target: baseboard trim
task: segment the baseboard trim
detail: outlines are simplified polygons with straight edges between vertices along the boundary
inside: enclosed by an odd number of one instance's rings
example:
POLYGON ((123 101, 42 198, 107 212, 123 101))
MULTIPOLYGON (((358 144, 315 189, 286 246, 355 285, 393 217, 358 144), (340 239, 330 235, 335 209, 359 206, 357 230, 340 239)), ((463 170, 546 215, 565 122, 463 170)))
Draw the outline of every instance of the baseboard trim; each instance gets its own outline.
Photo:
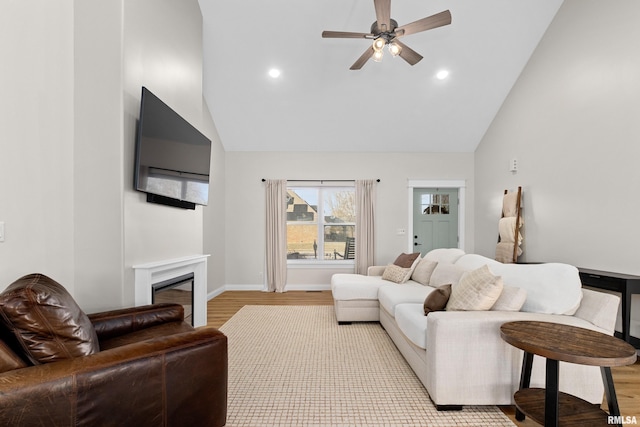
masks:
MULTIPOLYGON (((238 284, 227 284, 212 291, 207 294, 207 300, 210 300, 226 291, 266 291, 265 286, 258 284, 248 284, 244 285, 238 284)), ((331 289, 330 284, 287 284, 285 290, 286 291, 326 291, 331 289)))

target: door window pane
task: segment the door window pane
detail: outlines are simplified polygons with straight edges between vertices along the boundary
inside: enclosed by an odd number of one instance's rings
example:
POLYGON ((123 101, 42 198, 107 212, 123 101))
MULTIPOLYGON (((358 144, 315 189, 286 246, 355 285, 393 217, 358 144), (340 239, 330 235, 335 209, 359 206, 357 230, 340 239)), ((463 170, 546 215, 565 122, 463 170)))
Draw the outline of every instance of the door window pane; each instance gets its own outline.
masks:
POLYGON ((450 211, 449 195, 445 194, 421 194, 421 210, 423 215, 432 215, 439 214, 448 215, 450 211))

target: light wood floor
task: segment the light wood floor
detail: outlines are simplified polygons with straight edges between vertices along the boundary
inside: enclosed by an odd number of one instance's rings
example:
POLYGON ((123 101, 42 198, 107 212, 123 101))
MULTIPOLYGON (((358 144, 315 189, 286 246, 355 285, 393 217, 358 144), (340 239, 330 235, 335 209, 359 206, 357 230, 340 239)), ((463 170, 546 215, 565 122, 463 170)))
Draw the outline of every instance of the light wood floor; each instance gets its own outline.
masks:
MULTIPOLYGON (((219 328, 241 308, 245 305, 333 305, 333 300, 330 291, 316 291, 312 292, 298 291, 291 291, 284 293, 269 293, 258 291, 228 291, 208 301, 208 326, 219 328)), ((613 376, 620 409, 623 416, 634 416, 640 419, 640 361, 634 365, 612 368, 613 376)), ((513 422, 519 426, 539 426, 528 418, 523 422, 516 421, 514 417, 515 411, 514 406, 501 406, 502 411, 509 416, 513 422)), ((606 402, 601 406, 606 409, 606 402)))

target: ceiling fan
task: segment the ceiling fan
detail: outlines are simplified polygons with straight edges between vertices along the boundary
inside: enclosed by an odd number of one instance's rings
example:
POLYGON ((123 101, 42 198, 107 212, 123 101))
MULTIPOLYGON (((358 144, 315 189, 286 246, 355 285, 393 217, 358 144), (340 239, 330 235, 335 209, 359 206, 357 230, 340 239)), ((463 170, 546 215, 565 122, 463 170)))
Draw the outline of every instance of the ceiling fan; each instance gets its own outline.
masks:
POLYGON ((421 55, 398 40, 401 37, 451 24, 451 15, 449 10, 427 17, 399 27, 397 22, 390 18, 390 0, 374 0, 376 15, 376 20, 371 26, 370 33, 363 33, 332 31, 322 31, 322 38, 359 38, 372 39, 373 43, 349 69, 358 70, 371 58, 378 62, 382 59, 384 45, 386 45, 393 56, 400 56, 411 65, 414 65, 422 59, 421 55))

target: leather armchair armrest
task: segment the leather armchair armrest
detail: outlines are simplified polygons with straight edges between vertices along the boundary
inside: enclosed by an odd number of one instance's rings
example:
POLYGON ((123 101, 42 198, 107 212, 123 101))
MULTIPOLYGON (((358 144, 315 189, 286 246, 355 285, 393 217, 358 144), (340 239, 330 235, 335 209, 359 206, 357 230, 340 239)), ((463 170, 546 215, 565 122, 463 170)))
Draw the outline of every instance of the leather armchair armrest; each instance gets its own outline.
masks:
POLYGON ((169 322, 184 320, 184 309, 182 305, 169 303, 156 304, 127 308, 91 314, 88 316, 93 325, 100 340, 106 339, 169 322))
POLYGON ((22 426, 41 425, 66 425, 83 426, 102 425, 107 419, 110 425, 224 425, 226 418, 227 382, 227 337, 215 328, 203 328, 190 332, 157 338, 104 351, 88 356, 14 370, 0 374, 0 425, 22 426))

